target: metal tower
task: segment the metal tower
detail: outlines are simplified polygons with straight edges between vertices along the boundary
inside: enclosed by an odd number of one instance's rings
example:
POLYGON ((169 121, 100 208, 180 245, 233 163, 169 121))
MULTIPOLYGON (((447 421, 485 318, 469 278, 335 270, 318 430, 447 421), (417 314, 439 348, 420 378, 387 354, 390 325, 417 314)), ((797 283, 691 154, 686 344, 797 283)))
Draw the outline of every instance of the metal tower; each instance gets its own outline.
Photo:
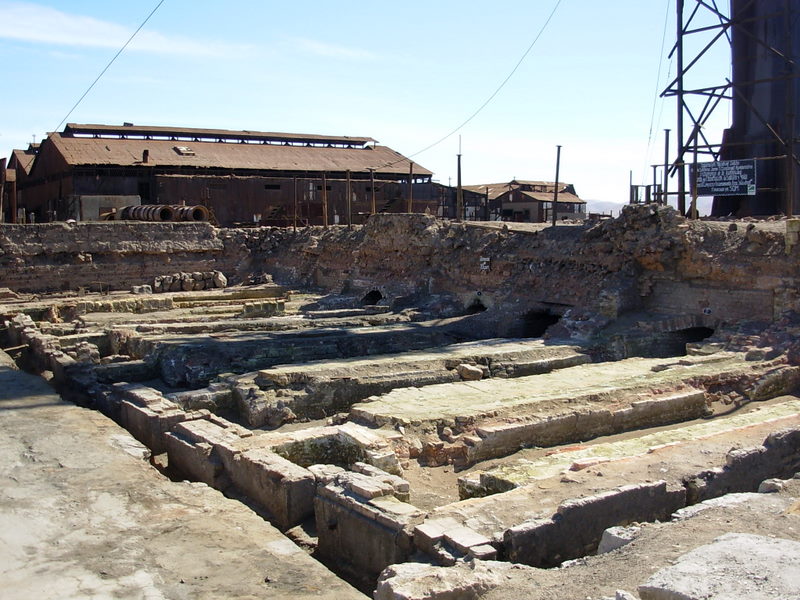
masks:
POLYGON ((715 196, 712 215, 763 215, 783 213, 789 215, 800 212, 800 164, 795 149, 800 133, 796 117, 800 88, 800 72, 796 63, 800 48, 800 0, 731 0, 727 15, 719 8, 717 0, 676 0, 677 18, 677 39, 670 55, 677 59, 677 75, 661 95, 677 98, 677 154, 669 166, 669 175, 677 177, 677 203, 680 211, 686 214, 687 187, 686 166, 703 158, 718 161, 753 158, 756 162, 757 187, 753 196, 715 196), (712 49, 724 43, 730 46, 732 75, 706 85, 691 85, 689 75, 695 72, 699 63, 712 49), (703 129, 713 112, 729 101, 733 120, 719 143, 709 141, 703 129), (688 56, 687 45, 698 49, 688 56))

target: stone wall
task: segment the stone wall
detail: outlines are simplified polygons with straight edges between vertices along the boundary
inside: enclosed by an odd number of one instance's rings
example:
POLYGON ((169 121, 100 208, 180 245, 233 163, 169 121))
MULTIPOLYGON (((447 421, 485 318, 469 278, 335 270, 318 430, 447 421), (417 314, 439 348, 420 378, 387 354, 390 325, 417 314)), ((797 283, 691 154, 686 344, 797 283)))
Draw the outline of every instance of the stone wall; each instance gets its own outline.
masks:
POLYGON ((399 306, 444 300, 450 309, 478 304, 492 310, 500 335, 520 334, 526 312, 539 311, 560 315, 572 307, 573 317, 580 321, 584 312, 612 318, 629 309, 719 317, 722 321, 749 318, 773 319, 783 311, 800 307, 796 291, 798 245, 786 243, 786 224, 782 221, 740 223, 688 221, 666 207, 631 206, 617 219, 582 225, 529 230, 444 221, 425 215, 375 215, 363 227, 311 227, 297 230, 272 228, 216 229, 205 223, 129 223, 123 222, 0 226, 0 286, 17 291, 37 292, 103 284, 115 290, 153 281, 154 276, 181 271, 223 271, 234 284, 265 272, 280 283, 360 296, 377 289, 386 301, 399 306))
POLYGON ((21 292, 38 292, 62 290, 77 290, 80 286, 97 291, 112 289, 129 289, 132 285, 151 284, 156 276, 178 272, 214 271, 218 264, 229 271, 242 261, 242 255, 228 260, 230 250, 235 252, 236 245, 226 246, 219 232, 207 223, 180 223, 109 222, 105 223, 53 223, 30 225, 0 225, 0 286, 21 292))

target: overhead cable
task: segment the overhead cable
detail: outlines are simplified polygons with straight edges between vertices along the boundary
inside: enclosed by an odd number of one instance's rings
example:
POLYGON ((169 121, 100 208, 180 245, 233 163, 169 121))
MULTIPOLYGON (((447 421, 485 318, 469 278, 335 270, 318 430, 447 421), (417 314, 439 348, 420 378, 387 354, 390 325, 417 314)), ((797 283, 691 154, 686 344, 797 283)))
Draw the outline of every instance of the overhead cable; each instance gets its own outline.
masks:
POLYGON ((53 131, 58 131, 93 88, 116 60, 155 13, 164 2, 166 0, 160 0, 144 20, 128 39, 125 43, 104 68, 69 111, 53 131))

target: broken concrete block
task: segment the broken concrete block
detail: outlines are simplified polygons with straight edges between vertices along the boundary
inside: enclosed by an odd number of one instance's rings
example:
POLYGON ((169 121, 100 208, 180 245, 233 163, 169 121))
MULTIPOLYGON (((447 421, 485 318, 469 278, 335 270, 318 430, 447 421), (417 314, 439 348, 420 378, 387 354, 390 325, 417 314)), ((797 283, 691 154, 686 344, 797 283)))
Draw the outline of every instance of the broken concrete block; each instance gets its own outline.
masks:
POLYGON ((494 560, 497 556, 497 550, 492 546, 488 544, 484 544, 476 546, 470 547, 467 554, 474 559, 483 560, 494 560))
POLYGON ((219 288, 223 288, 227 287, 228 281, 227 277, 223 273, 219 271, 214 271, 213 280, 214 287, 219 288))
POLYGON ((525 566, 494 561, 481 561, 457 562, 452 566, 442 567, 419 563, 395 564, 387 568, 381 573, 374 595, 375 600, 430 600, 477 599, 493 589, 500 587, 512 577, 524 577, 527 571, 533 574, 534 570, 525 566))
POLYGON ((340 479, 348 490, 366 499, 372 499, 381 496, 391 494, 393 490, 391 486, 368 476, 363 476, 357 477, 357 473, 349 473, 346 480, 342 476, 340 479))
POLYGON ((457 521, 450 517, 442 519, 429 519, 414 528, 414 541, 417 548, 430 554, 433 554, 435 545, 442 540, 445 532, 449 529, 454 529, 462 525, 457 521))
POLYGON ((467 364, 459 364, 456 368, 459 375, 463 380, 468 381, 475 381, 483 379, 483 370, 479 367, 467 364))
POLYGON ((725 599, 772 600, 778 598, 797 598, 800 587, 800 543, 790 540, 746 534, 731 533, 717 538, 713 543, 699 547, 680 557, 676 564, 660 570, 638 589, 641 600, 674 600, 678 598, 685 600, 725 599))
POLYGON ((315 464, 308 467, 309 471, 314 474, 318 486, 322 485, 323 486, 329 484, 338 475, 346 472, 345 469, 336 465, 326 464, 315 464))
POLYGON ((626 545, 632 541, 639 533, 641 527, 631 526, 629 527, 612 527, 608 528, 603 532, 600 543, 597 550, 597 554, 601 554, 606 553, 626 545))
POLYGON ((474 546, 491 545, 491 540, 469 528, 465 526, 461 525, 455 528, 447 529, 444 533, 444 539, 449 545, 463 554, 467 554, 470 548, 474 546))

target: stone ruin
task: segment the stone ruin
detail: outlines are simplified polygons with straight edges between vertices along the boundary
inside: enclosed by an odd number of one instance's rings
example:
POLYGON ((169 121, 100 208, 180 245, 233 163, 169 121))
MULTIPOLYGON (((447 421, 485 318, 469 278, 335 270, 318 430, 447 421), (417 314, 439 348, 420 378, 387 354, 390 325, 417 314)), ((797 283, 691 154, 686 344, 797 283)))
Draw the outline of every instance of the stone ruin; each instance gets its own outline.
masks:
MULTIPOLYGON (((147 447, 164 476, 199 482, 248 503, 282 533, 348 582, 378 599, 540 597, 707 598, 715 577, 738 579, 738 597, 763 597, 736 574, 753 566, 744 560, 699 586, 686 574, 708 562, 718 567, 727 547, 743 547, 767 564, 777 555, 797 574, 800 519, 796 508, 800 485, 790 480, 800 469, 800 373, 797 220, 688 221, 666 207, 631 206, 617 219, 554 228, 441 221, 426 215, 374 215, 363 227, 223 230, 204 223, 119 223, 0 227, 0 252, 4 348, 22 368, 44 375, 67 400, 102 411, 147 447), (789 521, 772 530, 725 526, 728 513, 763 506, 757 519, 769 520, 777 505, 789 521), (665 539, 682 550, 655 557, 646 577, 627 567, 665 539), (561 587, 568 595, 548 596, 544 590, 561 587)), ((772 597, 800 593, 798 577, 779 572, 770 579, 772 597)))

